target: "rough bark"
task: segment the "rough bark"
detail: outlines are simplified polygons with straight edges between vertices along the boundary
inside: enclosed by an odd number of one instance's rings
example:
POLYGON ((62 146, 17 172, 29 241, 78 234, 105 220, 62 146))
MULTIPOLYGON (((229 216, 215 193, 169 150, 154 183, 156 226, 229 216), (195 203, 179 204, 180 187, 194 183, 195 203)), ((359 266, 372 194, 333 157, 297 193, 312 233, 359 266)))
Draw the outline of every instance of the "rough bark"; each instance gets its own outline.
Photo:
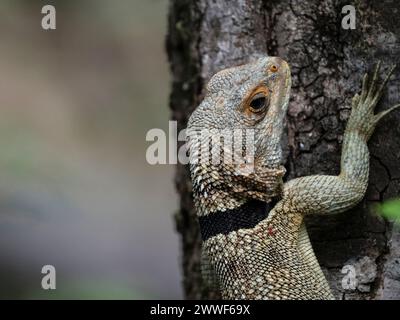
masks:
MULTIPOLYGON (((287 132, 283 140, 288 179, 311 174, 338 174, 342 136, 349 113, 351 97, 360 90, 361 76, 381 59, 385 68, 399 60, 400 46, 400 21, 397 17, 400 3, 391 0, 346 2, 337 0, 312 0, 308 1, 286 0, 279 1, 271 0, 171 0, 167 46, 173 78, 173 83, 170 104, 173 119, 178 121, 179 128, 184 128, 191 113, 201 100, 203 86, 215 72, 226 67, 244 63, 252 56, 269 54, 280 56, 291 64, 293 80, 292 96, 287 119, 287 132), (344 30, 341 26, 341 8, 347 4, 352 4, 356 7, 357 21, 355 30, 344 30)), ((400 195, 400 115, 398 111, 384 119, 377 129, 369 144, 371 155, 370 182, 366 197, 355 209, 339 215, 326 217, 313 217, 307 220, 307 225, 316 254, 327 276, 336 297, 340 299, 363 299, 400 298, 400 233, 389 223, 374 213, 374 203, 400 195), (341 268, 347 264, 352 264, 362 271, 357 289, 352 291, 343 291, 341 284, 341 268)), ((176 215, 176 227, 182 238, 182 258, 184 289, 187 298, 214 298, 219 296, 203 288, 199 270, 200 250, 199 232, 193 207, 188 167, 177 165, 176 184, 180 197, 180 208, 176 215)), ((400 72, 398 68, 378 109, 384 109, 399 101, 400 72)))

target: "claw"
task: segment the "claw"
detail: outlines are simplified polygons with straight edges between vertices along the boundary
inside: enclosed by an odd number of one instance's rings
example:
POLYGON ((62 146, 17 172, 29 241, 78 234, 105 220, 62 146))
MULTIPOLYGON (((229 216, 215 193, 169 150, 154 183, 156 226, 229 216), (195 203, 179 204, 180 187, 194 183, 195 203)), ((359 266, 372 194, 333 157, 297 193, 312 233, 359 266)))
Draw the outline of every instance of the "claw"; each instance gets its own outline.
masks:
POLYGON ((397 66, 392 66, 383 82, 378 87, 378 81, 381 62, 379 61, 375 68, 370 82, 368 81, 369 77, 366 73, 363 78, 361 95, 357 94, 352 98, 352 111, 348 123, 348 128, 356 129, 358 128, 365 136, 367 141, 372 134, 376 125, 384 116, 398 108, 400 108, 400 103, 386 110, 374 115, 374 109, 383 93, 383 90, 397 66))
POLYGON ((352 100, 352 106, 354 109, 357 105, 360 99, 360 95, 359 94, 355 94, 352 100))
POLYGON ((380 86, 378 90, 375 95, 374 99, 372 101, 372 105, 376 105, 378 101, 381 97, 383 93, 383 90, 390 78, 394 71, 396 67, 396 65, 393 65, 389 71, 389 72, 382 84, 380 86))
POLYGON ((364 101, 368 92, 368 87, 367 89, 368 83, 368 74, 365 74, 363 78, 362 90, 361 97, 361 101, 364 101))
POLYGON ((389 113, 396 109, 400 107, 400 104, 398 104, 392 107, 387 110, 381 112, 375 115, 374 118, 375 123, 376 123, 382 118, 389 113))
POLYGON ((367 98, 369 100, 371 100, 373 97, 375 93, 377 86, 377 81, 380 69, 381 64, 381 60, 380 62, 379 60, 375 68, 372 81, 371 83, 371 87, 369 88, 369 92, 367 98))

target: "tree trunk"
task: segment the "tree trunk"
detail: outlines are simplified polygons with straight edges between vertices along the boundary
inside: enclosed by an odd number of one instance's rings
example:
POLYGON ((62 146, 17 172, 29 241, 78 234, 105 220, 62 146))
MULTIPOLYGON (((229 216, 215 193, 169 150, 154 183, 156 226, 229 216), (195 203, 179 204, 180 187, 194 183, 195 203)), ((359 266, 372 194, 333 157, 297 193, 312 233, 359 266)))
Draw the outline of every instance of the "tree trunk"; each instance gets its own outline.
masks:
MULTIPOLYGON (((311 174, 337 174, 339 170, 342 137, 349 114, 352 95, 360 91, 361 77, 380 59, 385 70, 392 64, 398 62, 400 50, 400 21, 397 15, 400 10, 400 3, 392 0, 370 1, 355 1, 356 15, 356 29, 343 30, 341 23, 343 17, 342 8, 348 2, 333 0, 313 0, 309 1, 291 0, 217 0, 171 0, 167 46, 173 78, 173 84, 170 102, 173 119, 178 121, 179 128, 185 128, 189 116, 202 99, 204 85, 214 73, 224 68, 245 63, 251 55, 281 56, 291 65, 293 80, 292 95, 287 118, 287 128, 283 143, 288 179, 311 174)), ((334 294, 339 299, 365 299, 400 298, 400 233, 374 212, 374 203, 400 195, 400 113, 396 112, 382 120, 368 145, 371 153, 370 182, 365 199, 355 208, 343 214, 326 217, 313 217, 307 220, 307 225, 317 257, 328 279, 334 294), (341 269, 347 264, 355 266, 358 282, 356 290, 343 290, 341 269)), ((200 243, 198 227, 193 206, 188 166, 177 165, 176 184, 180 197, 180 208, 176 215, 176 226, 182 237, 182 247, 184 291, 187 298, 218 298, 218 293, 210 292, 203 288, 200 273, 200 243)), ((378 108, 384 109, 400 101, 399 88, 400 69, 397 69, 378 108)))

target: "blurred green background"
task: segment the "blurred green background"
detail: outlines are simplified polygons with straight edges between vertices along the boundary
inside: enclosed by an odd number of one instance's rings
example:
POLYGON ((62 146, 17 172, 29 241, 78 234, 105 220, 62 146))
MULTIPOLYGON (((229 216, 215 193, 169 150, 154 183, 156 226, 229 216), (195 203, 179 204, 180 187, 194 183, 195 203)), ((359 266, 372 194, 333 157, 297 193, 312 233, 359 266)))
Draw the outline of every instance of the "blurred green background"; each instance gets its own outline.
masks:
POLYGON ((168 128, 168 106, 169 76, 167 60, 164 50, 168 0, 70 0, 66 1, 0 0, 0 263, 0 298, 28 299, 33 298, 125 298, 130 299, 143 298, 181 298, 178 237, 174 230, 172 214, 178 204, 172 180, 174 168, 170 166, 150 166, 145 159, 145 151, 149 143, 145 141, 146 132, 152 128, 168 128), (41 28, 41 7, 46 4, 54 4, 57 11, 57 31, 46 31, 41 28), (41 290, 41 267, 48 264, 54 265, 57 271, 57 289, 52 291, 41 290))

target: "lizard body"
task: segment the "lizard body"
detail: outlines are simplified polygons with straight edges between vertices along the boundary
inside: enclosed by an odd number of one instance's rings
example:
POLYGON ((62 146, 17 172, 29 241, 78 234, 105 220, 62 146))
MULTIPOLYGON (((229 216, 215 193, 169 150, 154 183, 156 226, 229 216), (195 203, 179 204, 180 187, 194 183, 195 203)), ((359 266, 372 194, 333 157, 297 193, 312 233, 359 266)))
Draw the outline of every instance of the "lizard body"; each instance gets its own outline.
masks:
POLYGON ((329 286, 314 254, 303 219, 306 214, 330 214, 344 211, 356 205, 363 197, 368 183, 369 157, 367 143, 378 121, 397 106, 375 115, 374 109, 393 70, 389 74, 381 86, 377 84, 379 69, 379 63, 370 82, 364 77, 361 95, 355 94, 352 103, 352 111, 345 131, 342 149, 341 170, 339 176, 317 175, 294 179, 286 183, 281 180, 286 170, 281 166, 281 137, 283 130, 283 122, 289 102, 291 78, 289 65, 279 57, 265 57, 248 64, 223 70, 212 77, 207 86, 205 98, 190 117, 188 128, 191 176, 195 203, 202 235, 204 256, 224 299, 334 299, 329 286), (253 138, 237 139, 234 129, 251 130, 253 138), (209 161, 213 151, 224 155, 228 160, 244 158, 240 161, 209 161), (252 158, 248 156, 249 146, 243 147, 245 141, 251 140, 254 147, 252 158), (216 133, 224 131, 222 137, 216 133))

